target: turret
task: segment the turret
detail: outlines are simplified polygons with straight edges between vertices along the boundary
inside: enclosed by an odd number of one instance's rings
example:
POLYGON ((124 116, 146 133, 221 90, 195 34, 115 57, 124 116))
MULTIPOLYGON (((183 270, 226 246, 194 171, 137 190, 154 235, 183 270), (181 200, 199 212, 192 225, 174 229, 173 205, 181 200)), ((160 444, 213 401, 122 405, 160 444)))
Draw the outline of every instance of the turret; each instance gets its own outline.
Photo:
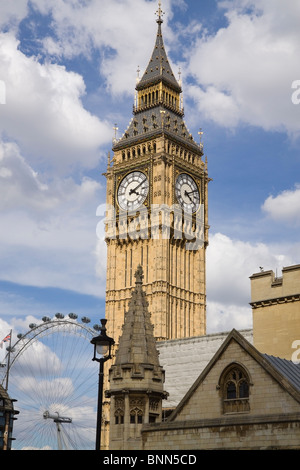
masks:
POLYGON ((110 450, 137 450, 141 448, 141 429, 144 423, 160 422, 162 418, 162 399, 168 396, 163 390, 164 378, 164 371, 160 365, 158 353, 146 297, 142 288, 143 276, 142 266, 138 266, 135 276, 136 282, 129 305, 129 309, 125 314, 125 319, 114 364, 109 371, 110 390, 105 394, 111 399, 110 422, 110 450))

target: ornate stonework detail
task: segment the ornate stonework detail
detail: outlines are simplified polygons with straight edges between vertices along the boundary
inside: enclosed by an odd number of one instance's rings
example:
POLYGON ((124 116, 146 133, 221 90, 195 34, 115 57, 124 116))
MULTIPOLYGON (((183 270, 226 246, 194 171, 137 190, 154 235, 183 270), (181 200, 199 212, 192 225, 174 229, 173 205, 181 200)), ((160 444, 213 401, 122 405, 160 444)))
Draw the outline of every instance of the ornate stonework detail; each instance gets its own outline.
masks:
POLYGON ((144 399, 140 397, 131 397, 130 400, 130 409, 137 409, 137 408, 143 411, 144 411, 145 407, 144 399))
POLYGON ((122 397, 116 397, 115 400, 115 408, 118 409, 119 409, 124 411, 124 407, 125 405, 124 406, 125 401, 124 403, 124 398, 122 397))
POLYGON ((155 412, 159 411, 158 410, 159 405, 159 401, 156 399, 150 399, 150 411, 155 412))

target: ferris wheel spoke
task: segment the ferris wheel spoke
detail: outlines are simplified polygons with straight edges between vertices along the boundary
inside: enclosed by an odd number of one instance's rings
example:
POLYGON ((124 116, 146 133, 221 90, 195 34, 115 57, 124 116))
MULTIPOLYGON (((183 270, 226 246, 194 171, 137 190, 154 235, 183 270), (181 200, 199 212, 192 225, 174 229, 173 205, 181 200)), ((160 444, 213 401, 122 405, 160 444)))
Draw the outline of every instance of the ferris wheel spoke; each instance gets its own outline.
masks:
POLYGON ((14 448, 55 449, 60 445, 69 446, 73 449, 93 449, 94 445, 96 423, 97 379, 97 365, 91 361, 91 351, 90 340, 95 334, 94 330, 73 320, 67 319, 59 320, 55 319, 47 321, 39 326, 35 326, 16 342, 13 348, 12 363, 9 373, 9 394, 18 400, 17 405, 20 413, 14 425, 15 443, 14 448), (60 422, 54 417, 67 417, 70 421, 60 422), (46 411, 53 419, 44 419, 46 411))

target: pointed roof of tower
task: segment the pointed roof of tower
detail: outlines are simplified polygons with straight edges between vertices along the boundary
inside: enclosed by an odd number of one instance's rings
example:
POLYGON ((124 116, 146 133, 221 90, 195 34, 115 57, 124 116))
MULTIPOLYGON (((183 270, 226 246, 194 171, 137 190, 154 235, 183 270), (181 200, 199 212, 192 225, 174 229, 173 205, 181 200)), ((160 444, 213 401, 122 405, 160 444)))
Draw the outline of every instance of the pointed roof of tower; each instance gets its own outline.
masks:
POLYGON ((143 271, 141 266, 139 265, 135 274, 136 281, 136 285, 129 303, 129 308, 125 315, 125 319, 123 327, 123 331, 119 341, 119 346, 116 355, 114 366, 127 364, 144 365, 148 364, 155 367, 159 367, 158 352, 156 348, 156 342, 153 331, 154 328, 151 322, 146 295, 142 288, 143 278, 143 271))
POLYGON ((157 21, 158 25, 156 40, 152 55, 147 68, 146 69, 143 76, 139 82, 136 87, 137 90, 140 90, 152 84, 162 81, 173 88, 180 93, 181 89, 174 75, 167 56, 164 45, 161 26, 163 22, 162 17, 161 2, 159 2, 159 8, 157 12, 158 17, 157 21))
MULTIPOLYGON (((203 154, 203 147, 196 142, 188 129, 184 120, 184 111, 180 95, 182 91, 181 87, 174 76, 165 49, 162 34, 162 16, 161 3, 159 0, 159 7, 157 13, 158 17, 157 21, 158 25, 156 40, 152 55, 144 74, 136 86, 137 96, 137 101, 133 108, 133 117, 124 133, 119 139, 115 139, 113 145, 113 152, 125 149, 136 143, 144 142, 162 134, 162 133, 181 144, 187 147, 193 152, 201 157, 203 154), (163 90, 160 96, 156 96, 151 103, 149 90, 149 98, 147 89, 162 83, 164 88, 168 88, 171 90, 163 90), (167 100, 171 95, 172 99, 167 100)), ((155 93, 159 93, 157 89, 155 93)))

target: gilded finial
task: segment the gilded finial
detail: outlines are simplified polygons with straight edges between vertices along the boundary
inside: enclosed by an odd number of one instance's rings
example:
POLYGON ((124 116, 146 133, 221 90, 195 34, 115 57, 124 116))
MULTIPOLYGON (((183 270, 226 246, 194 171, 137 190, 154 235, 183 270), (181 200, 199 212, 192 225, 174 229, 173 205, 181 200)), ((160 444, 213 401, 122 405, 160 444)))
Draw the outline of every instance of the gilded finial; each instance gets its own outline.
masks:
POLYGON ((114 127, 113 126, 114 134, 113 143, 116 143, 117 141, 117 134, 118 128, 116 123, 114 127))
POLYGON ((201 127, 200 130, 198 133, 200 137, 200 139, 199 146, 202 151, 203 151, 204 146, 202 140, 203 132, 201 127))
POLYGON ((158 4, 158 10, 156 12, 157 17, 158 15, 157 23, 161 24, 162 23, 163 23, 162 17, 165 13, 162 11, 161 6, 161 1, 159 1, 158 4))
POLYGON ((200 144, 202 142, 202 138, 203 132, 201 127, 200 130, 198 133, 198 134, 200 137, 200 144))
POLYGON ((180 87, 182 84, 181 76, 182 72, 181 74, 181 69, 179 66, 178 77, 179 77, 178 80, 180 87))

